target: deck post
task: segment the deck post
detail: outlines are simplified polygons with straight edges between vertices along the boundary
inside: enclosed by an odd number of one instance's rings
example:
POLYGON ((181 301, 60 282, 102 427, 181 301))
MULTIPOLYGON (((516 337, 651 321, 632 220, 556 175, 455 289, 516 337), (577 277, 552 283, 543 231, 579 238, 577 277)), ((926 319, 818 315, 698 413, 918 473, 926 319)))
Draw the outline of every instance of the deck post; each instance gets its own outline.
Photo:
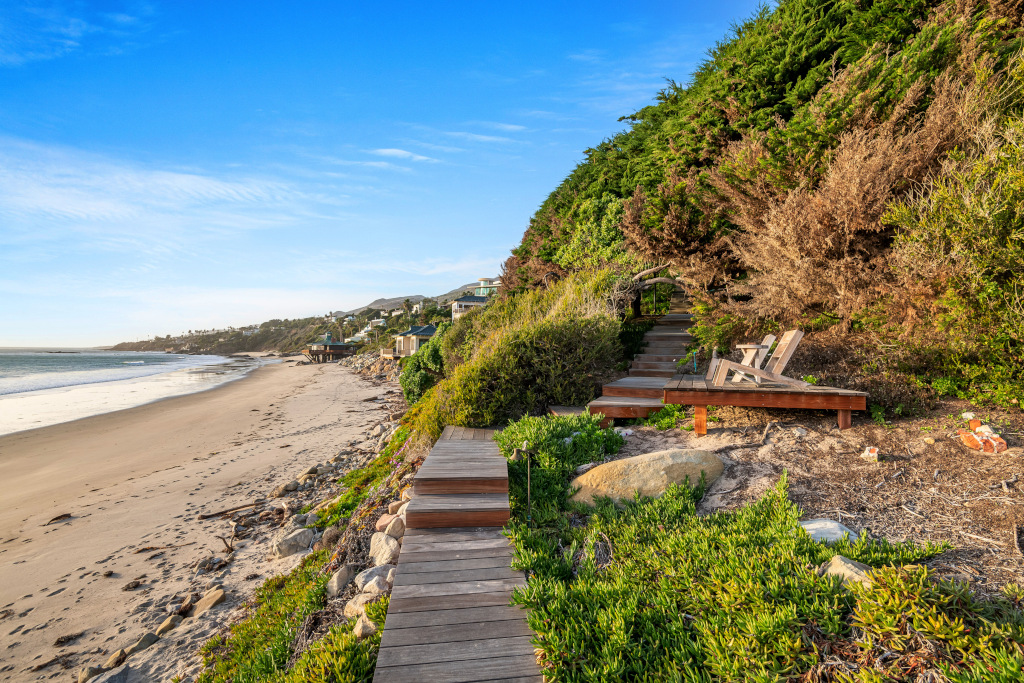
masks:
POLYGON ((695 405, 694 421, 695 433, 699 435, 706 435, 707 431, 707 405, 695 405))
POLYGON ((852 411, 849 409, 840 409, 837 411, 838 415, 838 425, 840 430, 850 429, 852 425, 852 411))

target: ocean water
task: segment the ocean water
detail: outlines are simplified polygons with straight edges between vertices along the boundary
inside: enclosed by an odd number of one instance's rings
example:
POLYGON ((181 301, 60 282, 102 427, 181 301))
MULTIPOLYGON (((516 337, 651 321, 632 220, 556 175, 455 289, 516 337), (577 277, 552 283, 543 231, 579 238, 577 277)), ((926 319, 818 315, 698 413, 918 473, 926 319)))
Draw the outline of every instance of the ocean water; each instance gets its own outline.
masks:
POLYGON ((241 377, 265 361, 207 355, 183 355, 160 353, 103 351, 91 349, 34 348, 30 349, 0 348, 0 435, 46 426, 140 405, 165 398, 206 390, 241 377))

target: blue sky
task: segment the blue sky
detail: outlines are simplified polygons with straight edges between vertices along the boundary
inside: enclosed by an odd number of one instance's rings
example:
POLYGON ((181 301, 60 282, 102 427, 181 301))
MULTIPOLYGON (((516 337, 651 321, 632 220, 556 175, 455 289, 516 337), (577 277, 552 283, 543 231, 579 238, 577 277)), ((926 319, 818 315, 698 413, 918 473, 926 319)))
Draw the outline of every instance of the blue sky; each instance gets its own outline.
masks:
POLYGON ((0 345, 98 345, 197 328, 236 326, 277 317, 300 317, 359 306, 379 296, 441 293, 480 276, 495 276, 536 208, 582 158, 582 151, 624 128, 617 119, 650 103, 667 78, 684 81, 729 26, 754 12, 757 2, 421 3, 279 2, 50 2, 0 3, 0 345))

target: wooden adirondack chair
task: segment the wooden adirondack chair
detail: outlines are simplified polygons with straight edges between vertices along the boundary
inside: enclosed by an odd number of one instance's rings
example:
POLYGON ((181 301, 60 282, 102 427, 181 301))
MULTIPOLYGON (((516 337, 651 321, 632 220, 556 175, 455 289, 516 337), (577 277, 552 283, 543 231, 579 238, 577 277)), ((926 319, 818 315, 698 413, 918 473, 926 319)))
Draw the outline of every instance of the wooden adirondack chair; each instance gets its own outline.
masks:
MULTIPOLYGON (((763 362, 776 338, 773 334, 767 334, 760 344, 748 345, 737 345, 737 348, 743 349, 745 355, 739 363, 759 370, 763 362)), ((717 352, 715 350, 705 379, 709 381, 713 380, 719 363, 727 360, 717 356, 717 352)), ((760 383, 760 378, 756 377, 751 378, 741 372, 737 371, 732 380, 733 383, 739 383, 745 380, 749 381, 753 379, 756 383, 760 383)))
MULTIPOLYGON (((783 334, 771 357, 762 369, 754 365, 722 359, 718 359, 717 363, 712 362, 713 370, 709 370, 709 378, 714 386, 723 387, 730 372, 735 373, 739 376, 739 381, 745 381, 749 375, 755 378, 792 386, 806 387, 810 385, 806 382, 781 375, 803 336, 803 332, 799 330, 792 330, 783 334)), ((750 351, 763 352, 755 346, 746 349, 744 361, 750 351)), ((737 377, 732 380, 737 383, 737 377)))

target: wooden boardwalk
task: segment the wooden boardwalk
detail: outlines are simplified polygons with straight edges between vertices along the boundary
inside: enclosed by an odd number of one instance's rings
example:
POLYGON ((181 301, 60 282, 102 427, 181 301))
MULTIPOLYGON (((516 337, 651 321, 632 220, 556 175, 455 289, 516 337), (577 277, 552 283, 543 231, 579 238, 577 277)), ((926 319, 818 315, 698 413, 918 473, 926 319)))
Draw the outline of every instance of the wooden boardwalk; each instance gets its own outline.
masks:
POLYGON ((664 402, 668 404, 695 405, 695 433, 706 434, 707 406, 733 406, 837 410, 839 429, 846 429, 851 427, 851 410, 866 410, 867 393, 828 387, 811 385, 804 387, 782 385, 741 383, 735 384, 727 382, 725 386, 714 386, 712 382, 699 375, 677 375, 664 386, 664 402))
POLYGON ((512 589, 526 584, 523 573, 510 569, 513 549, 501 530, 509 516, 507 465, 491 438, 493 431, 448 427, 421 467, 414 481, 414 496, 407 510, 407 525, 378 656, 374 683, 433 682, 542 681, 523 609, 509 605, 512 589))

